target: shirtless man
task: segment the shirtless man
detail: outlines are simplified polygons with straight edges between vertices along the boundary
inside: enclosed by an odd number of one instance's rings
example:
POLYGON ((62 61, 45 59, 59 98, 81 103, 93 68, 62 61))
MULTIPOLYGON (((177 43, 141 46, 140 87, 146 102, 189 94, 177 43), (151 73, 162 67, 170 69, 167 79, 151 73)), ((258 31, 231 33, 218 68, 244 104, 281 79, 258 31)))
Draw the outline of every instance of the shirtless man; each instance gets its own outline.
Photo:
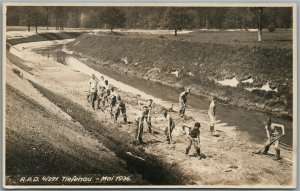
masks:
POLYGON ((127 123, 126 108, 125 102, 122 100, 121 96, 117 95, 117 99, 116 97, 117 103, 114 109, 113 110, 114 119, 114 123, 117 123, 118 116, 119 116, 121 112, 124 120, 124 123, 127 123))
POLYGON ((135 135, 136 143, 138 144, 143 143, 142 136, 143 132, 143 128, 144 122, 147 118, 148 117, 148 113, 149 111, 147 106, 143 106, 143 110, 142 111, 138 116, 136 119, 136 124, 137 126, 135 131, 135 135))
POLYGON ((148 125, 148 131, 149 133, 153 133, 152 130, 151 117, 152 107, 153 101, 154 100, 150 99, 146 102, 140 101, 138 101, 139 108, 141 111, 142 107, 143 106, 144 106, 148 107, 149 113, 148 111, 148 116, 146 120, 146 121, 148 125))
POLYGON ((270 146, 273 144, 274 144, 274 146, 276 153, 274 160, 280 160, 280 147, 279 149, 280 138, 285 135, 285 132, 284 125, 280 124, 272 123, 271 118, 268 118, 266 122, 265 127, 266 133, 268 140, 264 149, 263 154, 266 154, 267 156, 270 146), (281 130, 281 134, 278 133, 280 132, 277 132, 281 130), (272 144, 270 144, 271 142, 272 144))

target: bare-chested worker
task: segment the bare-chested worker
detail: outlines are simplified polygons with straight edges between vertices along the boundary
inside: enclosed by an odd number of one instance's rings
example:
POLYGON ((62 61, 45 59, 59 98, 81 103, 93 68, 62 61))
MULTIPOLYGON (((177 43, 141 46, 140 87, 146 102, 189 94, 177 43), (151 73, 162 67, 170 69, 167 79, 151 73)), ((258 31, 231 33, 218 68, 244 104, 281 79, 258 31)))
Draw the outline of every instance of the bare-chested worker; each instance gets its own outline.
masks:
POLYGON ((148 131, 149 133, 153 133, 152 130, 151 117, 152 107, 153 101, 154 100, 150 99, 146 102, 142 101, 138 101, 139 109, 141 110, 144 106, 148 107, 148 118, 147 116, 146 120, 148 127, 148 131))

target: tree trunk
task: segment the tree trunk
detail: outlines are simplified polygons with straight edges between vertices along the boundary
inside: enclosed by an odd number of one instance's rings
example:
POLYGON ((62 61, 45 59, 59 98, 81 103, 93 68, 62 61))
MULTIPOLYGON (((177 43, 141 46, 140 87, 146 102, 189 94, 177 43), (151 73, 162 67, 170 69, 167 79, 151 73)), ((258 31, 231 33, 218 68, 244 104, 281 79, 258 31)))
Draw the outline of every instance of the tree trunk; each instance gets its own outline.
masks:
POLYGON ((210 28, 209 27, 209 25, 208 16, 207 10, 206 8, 205 19, 206 29, 210 28))
POLYGON ((177 33, 178 29, 179 28, 175 27, 175 36, 177 36, 177 33))
POLYGON ((48 31, 49 24, 48 20, 49 22, 49 18, 48 15, 49 9, 47 6, 46 13, 46 19, 47 25, 47 29, 48 31))
POLYGON ((262 40, 262 8, 258 8, 258 20, 257 18, 258 26, 258 41, 261 42, 262 40))
POLYGON ((259 28, 258 31, 258 41, 261 42, 262 40, 262 28, 259 28))
POLYGON ((35 18, 35 24, 36 34, 37 32, 38 26, 37 22, 37 18, 35 18))
POLYGON ((28 13, 27 22, 28 32, 30 32, 31 18, 30 17, 31 13, 29 8, 28 13))
POLYGON ((28 29, 28 32, 30 32, 30 20, 28 23, 28 27, 27 25, 28 29))
POLYGON ((113 32, 113 27, 111 27, 111 32, 113 32))

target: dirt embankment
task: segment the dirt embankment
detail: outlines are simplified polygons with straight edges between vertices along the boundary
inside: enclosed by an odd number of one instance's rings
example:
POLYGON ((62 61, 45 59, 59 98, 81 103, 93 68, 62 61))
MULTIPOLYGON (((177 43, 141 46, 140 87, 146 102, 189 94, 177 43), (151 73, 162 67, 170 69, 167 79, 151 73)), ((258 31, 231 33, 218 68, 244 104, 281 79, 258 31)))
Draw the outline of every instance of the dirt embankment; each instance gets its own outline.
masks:
MULTIPOLYGON (((184 184, 191 185, 196 184, 210 187, 219 186, 261 186, 265 187, 290 186, 293 180, 293 164, 286 160, 282 160, 278 162, 273 161, 269 156, 256 155, 252 154, 253 148, 258 148, 262 145, 253 144, 244 134, 233 131, 231 127, 227 126, 222 127, 221 137, 217 138, 210 135, 208 126, 202 122, 201 135, 201 151, 207 155, 206 159, 200 160, 195 156, 195 152, 192 147, 189 157, 184 154, 186 138, 182 133, 181 125, 185 124, 189 126, 193 125, 194 121, 190 118, 183 119, 178 116, 178 113, 170 113, 174 118, 176 123, 176 127, 173 133, 175 144, 171 146, 165 142, 164 130, 166 123, 161 113, 161 106, 155 105, 152 116, 153 126, 156 137, 153 136, 146 132, 143 135, 146 144, 137 147, 130 144, 134 137, 134 120, 139 111, 136 101, 142 98, 129 92, 117 92, 125 99, 127 106, 127 112, 129 124, 122 124, 114 125, 111 119, 108 111, 93 111, 86 100, 87 82, 90 77, 71 69, 64 65, 52 61, 34 62, 33 57, 28 56, 24 56, 25 62, 19 63, 31 68, 31 72, 34 77, 34 87, 38 89, 40 93, 75 120, 81 124, 87 132, 106 147, 113 151, 116 156, 127 162, 127 170, 141 174, 142 178, 153 184, 184 184), (125 154, 126 150, 146 160, 135 159, 125 154)), ((282 155, 291 159, 292 151, 283 150, 282 155)), ((32 54, 30 51, 24 50, 24 55, 28 55, 32 54)), ((106 163, 99 163, 100 167, 106 163)), ((21 89, 22 92, 27 89, 21 89)))
POLYGON ((178 38, 168 36, 148 35, 149 36, 116 34, 112 35, 107 34, 95 35, 84 34, 68 45, 68 49, 73 50, 76 55, 89 59, 82 62, 97 70, 97 66, 110 68, 118 72, 149 80, 158 81, 170 86, 178 88, 185 86, 191 87, 193 94, 209 97, 213 95, 217 96, 221 101, 246 108, 268 112, 278 115, 291 118, 292 114, 292 49, 285 45, 289 43, 288 40, 283 47, 280 39, 263 43, 251 43, 235 41, 222 41, 218 42, 214 40, 197 39, 197 35, 201 37, 202 34, 197 34, 192 35, 183 35, 178 38), (234 77, 240 82, 237 87, 221 86, 217 81, 234 78, 234 77), (268 83, 275 91, 276 87, 278 92, 259 90, 248 91, 244 88, 250 88, 261 87, 268 83), (241 83, 242 81, 250 78, 254 79, 253 83, 241 83), (178 71, 178 77, 175 76, 178 71))
MULTIPOLYGON (((6 126, 6 176, 27 175, 64 175, 68 176, 75 175, 86 175, 90 174, 101 175, 129 175, 133 178, 131 182, 120 182, 119 184, 143 185, 154 184, 160 185, 163 184, 184 184, 187 178, 173 166, 162 161, 150 153, 145 153, 143 147, 133 147, 130 143, 131 139, 129 134, 125 132, 121 133, 115 129, 112 129, 112 124, 107 121, 104 123, 98 121, 92 112, 70 100, 64 97, 67 94, 77 95, 84 92, 69 91, 65 89, 64 91, 57 94, 42 87, 39 83, 45 86, 50 85, 53 89, 57 85, 61 87, 60 83, 66 80, 59 80, 53 76, 51 77, 54 82, 59 84, 52 84, 45 81, 38 77, 41 73, 39 63, 35 67, 30 63, 25 64, 22 60, 10 55, 9 58, 18 64, 12 64, 8 60, 7 69, 7 79, 6 126), (142 156, 142 160, 138 158, 142 156)), ((75 72, 64 67, 58 67, 64 70, 63 75, 70 72, 73 77, 75 72)), ((19 182, 11 182, 7 176, 7 184, 11 185, 20 184, 19 182)), ((53 68, 52 63, 44 63, 48 68, 48 72, 53 68)), ((89 182, 85 184, 99 184, 99 182, 89 182)), ((100 184, 111 184, 109 182, 100 184)), ((82 78, 81 74, 77 77, 82 78)))
POLYGON ((42 33, 24 37, 20 36, 19 38, 17 37, 15 37, 11 39, 7 39, 7 43, 14 45, 22 43, 34 42, 41 41, 57 40, 70 39, 75 38, 81 35, 83 33, 79 32, 62 32, 58 33, 42 33))

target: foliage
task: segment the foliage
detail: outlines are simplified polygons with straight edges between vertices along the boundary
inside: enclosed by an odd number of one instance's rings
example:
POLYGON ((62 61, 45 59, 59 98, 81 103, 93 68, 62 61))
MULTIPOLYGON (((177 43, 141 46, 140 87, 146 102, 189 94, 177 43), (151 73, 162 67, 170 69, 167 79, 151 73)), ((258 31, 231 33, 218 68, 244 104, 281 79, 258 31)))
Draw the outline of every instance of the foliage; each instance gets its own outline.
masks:
POLYGON ((270 24, 268 27, 269 32, 273 32, 277 29, 276 28, 274 24, 270 24))
POLYGON ((103 11, 101 15, 101 19, 103 23, 107 24, 108 26, 111 30, 112 33, 115 27, 123 27, 125 23, 126 19, 125 15, 120 9, 113 7, 112 8, 108 8, 103 11))
MULTIPOLYGON (((101 28, 105 27, 105 23, 111 26, 116 27, 154 29, 170 28, 174 29, 174 26, 193 29, 208 28, 236 28, 241 29, 252 28, 256 28, 257 22, 255 15, 257 8, 243 7, 234 7, 230 8, 226 7, 146 7, 55 7, 35 6, 37 7, 19 6, 8 6, 7 13, 7 26, 27 26, 30 19, 33 25, 36 20, 39 26, 54 26, 58 29, 63 29, 63 27, 70 27, 101 28)), ((292 7, 264 7, 263 10, 262 20, 264 20, 263 27, 267 27, 273 22, 277 28, 292 28, 292 7)))

